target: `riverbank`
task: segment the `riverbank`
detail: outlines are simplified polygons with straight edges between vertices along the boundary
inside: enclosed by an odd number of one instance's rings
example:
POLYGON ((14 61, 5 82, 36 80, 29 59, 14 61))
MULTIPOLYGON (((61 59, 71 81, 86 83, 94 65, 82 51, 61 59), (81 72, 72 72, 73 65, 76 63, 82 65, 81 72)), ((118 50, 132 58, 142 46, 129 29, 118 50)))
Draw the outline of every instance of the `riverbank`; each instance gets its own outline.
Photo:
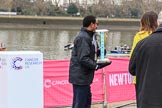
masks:
MULTIPOLYGON (((39 16, 21 16, 15 15, 17 16, 0 16, 0 28, 12 28, 16 26, 16 27, 21 28, 30 28, 34 29, 38 28, 51 29, 61 29, 59 28, 68 29, 80 29, 80 27, 82 24, 83 17, 59 17, 39 16)), ((138 28, 139 26, 139 19, 121 19, 103 18, 98 18, 99 22, 100 28, 117 29, 118 31, 118 29, 122 30, 127 29, 133 29, 133 30, 138 28), (125 26, 124 28, 122 27, 125 26)))

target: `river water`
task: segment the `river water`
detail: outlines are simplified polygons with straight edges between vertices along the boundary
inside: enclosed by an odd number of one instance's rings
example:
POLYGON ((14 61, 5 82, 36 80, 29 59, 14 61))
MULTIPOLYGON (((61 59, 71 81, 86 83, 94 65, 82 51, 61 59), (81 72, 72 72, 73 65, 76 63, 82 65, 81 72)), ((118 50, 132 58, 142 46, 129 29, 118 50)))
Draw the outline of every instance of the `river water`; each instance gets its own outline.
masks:
MULTIPOLYGON (((45 60, 53 60, 64 59, 68 59, 70 58, 71 50, 64 51, 64 45, 68 44, 68 42, 73 42, 74 39, 79 29, 54 29, 44 29, 40 27, 38 29, 18 28, 16 26, 12 28, 0 28, 0 42, 1 42, 5 43, 8 51, 41 51, 43 54, 45 60)), ((135 34, 138 30, 136 29, 129 29, 129 27, 125 28, 127 29, 118 30, 114 29, 110 30, 109 29, 108 36, 106 47, 107 51, 113 50, 115 46, 120 46, 126 44, 129 46, 133 45, 132 44, 133 38, 135 34)))

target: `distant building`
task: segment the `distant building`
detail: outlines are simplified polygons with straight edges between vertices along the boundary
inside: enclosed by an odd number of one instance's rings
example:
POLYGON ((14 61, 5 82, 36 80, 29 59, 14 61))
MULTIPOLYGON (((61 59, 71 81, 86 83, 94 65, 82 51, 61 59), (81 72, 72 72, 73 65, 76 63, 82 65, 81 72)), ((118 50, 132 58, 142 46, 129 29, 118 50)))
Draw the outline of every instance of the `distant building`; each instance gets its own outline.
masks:
POLYGON ((17 15, 17 12, 0 12, 0 15, 17 15))

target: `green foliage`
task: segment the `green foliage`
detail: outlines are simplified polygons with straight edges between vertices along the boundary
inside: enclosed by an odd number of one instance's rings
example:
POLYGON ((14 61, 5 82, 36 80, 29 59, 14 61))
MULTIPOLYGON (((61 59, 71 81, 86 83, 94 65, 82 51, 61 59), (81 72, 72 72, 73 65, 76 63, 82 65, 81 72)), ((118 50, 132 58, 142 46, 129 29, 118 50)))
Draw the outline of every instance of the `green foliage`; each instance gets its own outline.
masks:
POLYGON ((47 12, 49 16, 55 16, 56 15, 55 8, 54 6, 51 6, 47 8, 47 12))
POLYGON ((77 6, 73 3, 72 3, 68 6, 67 11, 67 13, 73 15, 77 13, 78 11, 78 10, 77 6))
POLYGON ((48 7, 47 11, 47 15, 50 16, 67 16, 66 10, 65 12, 63 9, 62 9, 56 6, 55 6, 51 5, 53 6, 48 7))
POLYGON ((39 15, 39 10, 35 8, 29 8, 27 9, 23 9, 22 14, 25 15, 39 15))
POLYGON ((140 13, 138 9, 134 8, 130 8, 130 17, 133 18, 138 18, 139 17, 139 13, 140 13))
POLYGON ((17 7, 13 8, 12 6, 11 11, 12 12, 17 12, 18 15, 21 15, 22 13, 22 8, 21 7, 17 7))
POLYGON ((122 11, 120 7, 121 6, 116 6, 109 8, 108 16, 109 15, 108 17, 113 18, 120 18, 121 16, 121 11, 122 11))

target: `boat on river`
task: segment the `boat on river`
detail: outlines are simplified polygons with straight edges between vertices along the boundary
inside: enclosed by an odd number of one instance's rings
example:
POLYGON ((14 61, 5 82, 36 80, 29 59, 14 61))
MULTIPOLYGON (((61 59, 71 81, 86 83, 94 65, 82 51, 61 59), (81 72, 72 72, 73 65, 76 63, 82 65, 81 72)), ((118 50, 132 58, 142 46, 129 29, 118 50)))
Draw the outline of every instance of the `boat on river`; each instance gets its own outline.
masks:
POLYGON ((127 45, 125 44, 122 46, 116 46, 113 51, 112 49, 110 52, 112 54, 129 54, 131 52, 131 48, 127 45))

